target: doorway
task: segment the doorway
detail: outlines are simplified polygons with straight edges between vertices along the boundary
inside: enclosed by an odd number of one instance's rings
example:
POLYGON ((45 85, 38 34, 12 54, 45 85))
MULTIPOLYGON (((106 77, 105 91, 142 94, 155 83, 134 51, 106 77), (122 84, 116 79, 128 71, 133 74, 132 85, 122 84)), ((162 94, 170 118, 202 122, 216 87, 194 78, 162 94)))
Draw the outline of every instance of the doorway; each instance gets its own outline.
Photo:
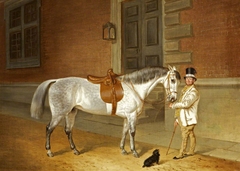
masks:
POLYGON ((152 66, 163 66, 163 58, 162 35, 162 5, 161 0, 134 0, 132 1, 128 1, 123 3, 122 14, 122 31, 123 29, 122 36, 122 45, 123 49, 122 54, 122 64, 124 73, 128 73, 145 67, 152 66))

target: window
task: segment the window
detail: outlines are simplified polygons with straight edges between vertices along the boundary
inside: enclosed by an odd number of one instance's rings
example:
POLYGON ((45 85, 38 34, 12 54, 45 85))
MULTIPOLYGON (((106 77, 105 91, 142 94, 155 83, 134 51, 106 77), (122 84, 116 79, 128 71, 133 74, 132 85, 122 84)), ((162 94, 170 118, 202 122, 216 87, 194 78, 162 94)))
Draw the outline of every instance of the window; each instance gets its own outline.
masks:
POLYGON ((7 69, 16 68, 20 68, 35 67, 40 66, 40 8, 39 10, 40 4, 40 0, 26 0, 22 1, 16 0, 12 0, 9 5, 7 2, 5 5, 6 33, 7 55, 7 69))

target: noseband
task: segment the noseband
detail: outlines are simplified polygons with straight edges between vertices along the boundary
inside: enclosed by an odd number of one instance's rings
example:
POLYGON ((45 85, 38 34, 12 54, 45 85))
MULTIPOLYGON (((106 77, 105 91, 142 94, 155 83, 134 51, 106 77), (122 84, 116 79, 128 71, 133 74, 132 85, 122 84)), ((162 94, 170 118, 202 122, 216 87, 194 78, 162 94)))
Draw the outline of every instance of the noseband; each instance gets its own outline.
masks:
POLYGON ((169 94, 176 93, 178 92, 174 90, 171 90, 170 85, 171 80, 170 77, 174 75, 176 78, 176 73, 175 75, 174 71, 169 71, 169 72, 165 80, 164 79, 164 84, 166 80, 167 82, 167 87, 165 87, 165 89, 168 97, 169 96, 171 95, 169 94))

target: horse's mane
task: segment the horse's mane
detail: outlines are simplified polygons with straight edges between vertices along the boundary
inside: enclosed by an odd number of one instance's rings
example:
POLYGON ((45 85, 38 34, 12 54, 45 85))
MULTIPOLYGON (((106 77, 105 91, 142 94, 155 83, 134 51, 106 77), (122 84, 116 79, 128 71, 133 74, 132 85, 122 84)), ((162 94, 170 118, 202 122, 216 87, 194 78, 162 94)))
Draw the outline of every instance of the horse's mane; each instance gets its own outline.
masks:
POLYGON ((166 75, 169 70, 167 69, 169 68, 159 67, 148 67, 137 71, 124 75, 118 77, 118 79, 119 79, 124 82, 130 82, 134 84, 140 84, 148 82, 148 81, 153 79, 157 77, 158 78, 166 75))

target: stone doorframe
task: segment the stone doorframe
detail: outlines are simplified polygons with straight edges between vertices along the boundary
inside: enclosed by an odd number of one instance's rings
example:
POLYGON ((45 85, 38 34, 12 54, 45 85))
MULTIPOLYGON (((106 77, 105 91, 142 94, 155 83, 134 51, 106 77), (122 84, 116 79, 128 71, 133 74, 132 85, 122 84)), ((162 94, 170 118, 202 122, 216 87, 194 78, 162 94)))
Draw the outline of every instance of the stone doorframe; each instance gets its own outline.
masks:
MULTIPOLYGON (((163 65, 172 64, 190 63, 192 62, 191 58, 192 54, 191 52, 181 52, 179 44, 182 38, 190 37, 193 35, 192 24, 181 24, 180 19, 180 12, 188 9, 192 8, 192 0, 162 0, 163 13, 162 17, 163 25, 163 65)), ((111 62, 114 72, 118 73, 122 73, 122 69, 121 62, 122 64, 121 55, 121 51, 122 47, 121 46, 122 42, 121 35, 121 3, 126 0, 111 0, 111 21, 116 27, 116 40, 112 42, 111 57, 112 55, 111 62)), ((153 0, 148 0, 151 1, 153 0)))

